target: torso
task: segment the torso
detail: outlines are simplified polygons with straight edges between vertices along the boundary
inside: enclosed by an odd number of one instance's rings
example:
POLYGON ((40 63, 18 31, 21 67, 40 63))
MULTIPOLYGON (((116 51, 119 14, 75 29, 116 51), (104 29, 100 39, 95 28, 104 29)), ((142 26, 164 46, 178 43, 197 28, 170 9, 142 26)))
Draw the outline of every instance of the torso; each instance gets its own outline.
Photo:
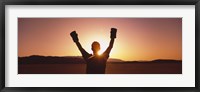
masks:
POLYGON ((104 74, 105 72, 106 66, 106 62, 108 58, 108 56, 102 55, 100 56, 90 56, 87 61, 87 69, 86 70, 88 74, 104 74))

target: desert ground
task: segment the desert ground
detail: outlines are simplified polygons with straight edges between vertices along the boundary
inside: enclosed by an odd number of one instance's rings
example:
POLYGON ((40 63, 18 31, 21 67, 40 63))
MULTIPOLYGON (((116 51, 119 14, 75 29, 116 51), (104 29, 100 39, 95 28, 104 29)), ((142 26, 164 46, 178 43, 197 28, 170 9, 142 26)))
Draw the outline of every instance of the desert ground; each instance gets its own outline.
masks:
MULTIPOLYGON (((182 74, 182 64, 181 62, 171 63, 157 63, 139 62, 135 62, 127 63, 120 62, 116 63, 107 63, 106 70, 106 74, 182 74)), ((18 67, 18 74, 85 74, 86 70, 86 64, 19 64, 18 67)))

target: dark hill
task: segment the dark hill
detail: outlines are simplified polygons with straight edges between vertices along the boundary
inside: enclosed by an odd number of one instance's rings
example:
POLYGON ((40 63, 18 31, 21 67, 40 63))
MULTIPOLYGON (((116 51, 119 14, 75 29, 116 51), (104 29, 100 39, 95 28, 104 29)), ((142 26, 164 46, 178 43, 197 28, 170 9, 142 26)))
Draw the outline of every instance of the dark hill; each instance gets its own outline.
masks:
MULTIPOLYGON (((23 57, 18 57, 18 63, 21 64, 64 64, 68 63, 73 64, 82 64, 86 63, 82 57, 80 56, 62 56, 64 57, 56 56, 45 56, 35 55, 31 55, 33 56, 23 57)), ((159 59, 151 61, 124 61, 119 59, 111 58, 108 61, 108 63, 123 63, 121 62, 126 63, 181 63, 181 60, 175 60, 163 59, 159 59)))

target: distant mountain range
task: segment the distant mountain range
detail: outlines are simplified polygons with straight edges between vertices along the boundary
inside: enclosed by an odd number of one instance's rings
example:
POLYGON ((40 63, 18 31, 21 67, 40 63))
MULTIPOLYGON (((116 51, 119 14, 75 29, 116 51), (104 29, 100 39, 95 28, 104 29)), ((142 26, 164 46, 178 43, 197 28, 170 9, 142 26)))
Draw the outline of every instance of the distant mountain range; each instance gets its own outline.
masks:
MULTIPOLYGON (((45 56, 35 55, 31 55, 33 56, 22 57, 18 57, 18 63, 21 64, 64 64, 68 63, 73 64, 82 64, 86 63, 82 57, 80 56, 45 56)), ((150 61, 125 61, 118 59, 113 58, 109 58, 108 61, 108 63, 181 63, 182 60, 178 60, 164 59, 158 59, 150 61)))

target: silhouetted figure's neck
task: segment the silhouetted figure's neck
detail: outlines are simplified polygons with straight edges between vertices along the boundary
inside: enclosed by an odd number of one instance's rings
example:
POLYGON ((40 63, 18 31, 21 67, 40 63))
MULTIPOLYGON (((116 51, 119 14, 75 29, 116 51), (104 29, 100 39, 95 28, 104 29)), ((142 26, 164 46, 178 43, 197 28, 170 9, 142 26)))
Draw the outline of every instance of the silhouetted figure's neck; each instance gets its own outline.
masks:
POLYGON ((94 57, 95 56, 99 56, 98 53, 99 52, 93 52, 94 57))

